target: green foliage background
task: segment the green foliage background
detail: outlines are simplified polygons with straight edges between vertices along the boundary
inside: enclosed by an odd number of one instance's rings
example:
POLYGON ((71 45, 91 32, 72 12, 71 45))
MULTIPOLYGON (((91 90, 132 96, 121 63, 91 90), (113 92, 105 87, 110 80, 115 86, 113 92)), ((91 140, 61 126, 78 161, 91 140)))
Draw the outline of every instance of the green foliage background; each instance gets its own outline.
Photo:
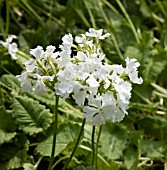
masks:
MULTIPOLYGON (((58 47, 61 42, 61 38, 64 34, 69 33, 76 35, 83 33, 92 27, 96 29, 103 28, 105 32, 111 33, 110 37, 106 39, 102 45, 102 49, 106 55, 106 61, 112 64, 114 63, 123 64, 126 57, 135 58, 141 63, 139 74, 144 78, 144 82, 141 86, 135 85, 133 89, 131 101, 127 116, 122 122, 113 124, 109 123, 103 126, 100 141, 98 159, 98 169, 109 170, 146 170, 163 169, 167 170, 167 119, 167 49, 167 0, 112 0, 41 0, 0 0, 0 35, 1 39, 5 39, 8 34, 13 34, 18 36, 17 42, 19 45, 19 57, 17 61, 12 60, 6 50, 0 45, 0 166, 1 170, 15 169, 36 170, 40 170, 47 169, 50 157, 53 133, 53 115, 55 102, 52 92, 39 96, 33 93, 29 94, 23 93, 20 88, 20 84, 15 76, 21 73, 24 69, 21 63, 25 61, 29 56, 29 50, 39 45, 45 47, 50 44, 58 47)), ((54 169, 61 169, 72 150, 79 132, 82 120, 82 112, 76 108, 64 101, 60 100, 59 107, 58 136, 55 157, 54 169)), ((94 168, 90 167, 91 161, 91 135, 92 127, 90 124, 86 124, 80 145, 78 147, 74 157, 68 168, 75 170, 93 170, 94 168)))

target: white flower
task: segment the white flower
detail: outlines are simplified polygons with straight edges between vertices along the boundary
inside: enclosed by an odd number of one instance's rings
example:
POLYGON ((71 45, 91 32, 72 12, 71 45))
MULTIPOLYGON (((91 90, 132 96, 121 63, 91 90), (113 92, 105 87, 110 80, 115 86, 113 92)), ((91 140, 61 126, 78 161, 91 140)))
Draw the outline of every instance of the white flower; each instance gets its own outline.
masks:
POLYGON ((131 97, 131 92, 132 88, 131 83, 128 82, 123 80, 124 79, 122 79, 118 77, 116 78, 115 79, 112 84, 113 85, 115 90, 116 90, 117 93, 121 93, 125 100, 129 100, 131 97))
POLYGON ((143 80, 140 76, 140 78, 138 78, 138 73, 137 69, 140 65, 139 61, 138 63, 136 59, 131 59, 127 58, 125 59, 126 63, 125 73, 128 74, 129 77, 132 82, 138 84, 142 84, 143 80))
POLYGON ((36 66, 36 61, 35 60, 31 58, 31 59, 25 62, 24 64, 26 68, 27 72, 33 72, 35 70, 36 66))
POLYGON ((58 63, 58 65, 61 69, 62 68, 69 64, 70 60, 71 56, 70 58, 71 51, 64 51, 66 50, 62 51, 59 53, 60 58, 57 59, 58 63))
POLYGON ((112 65, 107 65, 108 68, 111 73, 112 71, 114 75, 115 74, 120 75, 124 73, 124 67, 123 69, 122 65, 114 64, 112 65))
POLYGON ((85 62, 87 58, 86 54, 84 52, 78 51, 76 57, 80 62, 85 62))
POLYGON ((109 33, 102 35, 103 29, 96 30, 92 28, 90 28, 88 33, 87 31, 85 35, 89 37, 92 37, 97 38, 103 40, 101 39, 105 39, 105 38, 110 36, 110 34, 109 33))
POLYGON ((55 50, 57 48, 54 46, 50 45, 46 47, 46 52, 47 56, 51 56, 55 50))
POLYGON ((61 96, 64 100, 67 98, 69 98, 69 94, 73 92, 74 84, 74 82, 70 81, 72 82, 68 81, 70 82, 66 81, 68 82, 64 82, 56 83, 55 86, 55 90, 56 94, 61 96))
POLYGON ((85 102, 86 95, 85 91, 78 91, 80 92, 76 93, 73 95, 72 96, 75 101, 76 104, 80 106, 83 106, 85 102))
POLYGON ((38 79, 36 82, 36 84, 34 88, 33 87, 33 91, 35 91, 35 93, 40 94, 46 93, 47 89, 46 90, 46 86, 42 80, 43 79, 38 79))
POLYGON ((22 90, 25 92, 31 92, 33 90, 32 81, 32 80, 28 78, 29 74, 30 73, 26 71, 27 72, 23 72, 21 75, 17 75, 17 76, 21 83, 22 90))
POLYGON ((39 46, 38 45, 35 49, 31 49, 30 52, 30 54, 34 56, 36 60, 37 59, 41 59, 41 57, 44 52, 43 47, 39 46))
POLYGON ((91 47, 93 46, 93 41, 91 40, 87 40, 87 37, 83 34, 81 34, 81 37, 77 36, 75 37, 75 41, 82 47, 84 47, 84 45, 87 45, 91 47))
POLYGON ((62 37, 63 45, 69 46, 73 46, 73 38, 71 34, 69 33, 70 34, 66 34, 66 35, 62 37))
POLYGON ((17 45, 14 41, 12 44, 12 40, 15 38, 18 38, 16 36, 12 35, 10 35, 6 40, 6 42, 2 41, 0 41, 0 45, 1 44, 6 48, 7 48, 10 55, 11 55, 12 59, 16 60, 17 59, 17 55, 18 49, 17 45))
POLYGON ((117 93, 117 104, 120 109, 126 114, 128 114, 128 112, 126 110, 130 107, 128 106, 130 101, 125 99, 124 95, 121 93, 117 93))
POLYGON ((93 75, 90 74, 88 79, 86 81, 89 85, 91 87, 99 87, 99 82, 95 79, 93 75))
POLYGON ((92 122, 92 125, 99 125, 104 124, 107 120, 111 120, 112 122, 121 121, 123 118, 125 114, 116 106, 116 100, 113 95, 112 92, 105 92, 107 93, 100 95, 102 96, 96 96, 96 98, 90 95, 88 99, 89 102, 88 105, 83 108, 84 113, 85 112, 84 116, 88 121, 92 122))

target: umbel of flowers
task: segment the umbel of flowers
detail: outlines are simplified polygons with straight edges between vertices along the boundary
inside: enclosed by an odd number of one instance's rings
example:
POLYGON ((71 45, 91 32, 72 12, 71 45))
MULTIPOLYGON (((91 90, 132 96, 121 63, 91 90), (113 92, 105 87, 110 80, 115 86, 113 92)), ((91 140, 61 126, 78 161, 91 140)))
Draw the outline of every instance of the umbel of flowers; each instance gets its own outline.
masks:
POLYGON ((111 35, 108 33, 103 35, 103 29, 97 30, 90 28, 89 31, 74 38, 70 33, 65 35, 62 39, 62 43, 57 51, 53 45, 47 46, 46 51, 40 46, 34 49, 31 49, 30 53, 33 57, 24 63, 26 70, 25 72, 18 76, 22 86, 23 91, 29 92, 33 91, 39 94, 47 92, 48 88, 54 90, 57 95, 64 99, 70 98, 75 101, 75 103, 83 108, 84 115, 83 116, 94 125, 102 125, 107 121, 118 122, 122 120, 127 112, 129 101, 131 97, 132 83, 140 84, 143 82, 142 78, 138 78, 138 73, 137 69, 141 65, 134 59, 125 58, 126 66, 118 65, 116 64, 110 65, 104 62, 105 54, 102 53, 100 46, 100 42, 111 35))

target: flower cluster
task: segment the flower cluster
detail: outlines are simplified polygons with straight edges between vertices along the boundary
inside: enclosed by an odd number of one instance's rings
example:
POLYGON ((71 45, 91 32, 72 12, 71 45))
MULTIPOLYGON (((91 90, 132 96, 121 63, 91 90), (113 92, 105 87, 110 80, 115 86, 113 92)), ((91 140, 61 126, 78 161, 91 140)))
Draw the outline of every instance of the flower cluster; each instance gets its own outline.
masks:
POLYGON ((60 51, 54 51, 57 49, 53 46, 48 46, 45 52, 41 46, 39 46, 29 52, 35 57, 25 63, 26 71, 19 76, 21 83, 22 89, 27 92, 34 91, 37 93, 42 93, 47 91, 47 88, 51 88, 58 95, 64 99, 69 98, 75 101, 76 105, 82 106, 84 113, 84 117, 94 125, 103 124, 108 120, 115 122, 121 121, 127 113, 128 106, 131 95, 132 86, 131 83, 142 84, 142 78, 138 78, 138 72, 137 70, 140 64, 134 59, 126 58, 126 67, 119 65, 110 65, 104 62, 105 55, 101 51, 100 46, 101 40, 102 40, 111 35, 108 33, 103 35, 103 29, 95 30, 91 27, 89 31, 74 38, 69 33, 62 38, 62 43, 59 47, 60 51))
POLYGON ((6 40, 6 42, 2 41, 0 41, 0 45, 1 44, 7 49, 8 49, 9 54, 11 55, 12 59, 16 60, 17 59, 17 55, 18 49, 17 44, 14 42, 11 41, 17 37, 14 35, 10 35, 6 40))

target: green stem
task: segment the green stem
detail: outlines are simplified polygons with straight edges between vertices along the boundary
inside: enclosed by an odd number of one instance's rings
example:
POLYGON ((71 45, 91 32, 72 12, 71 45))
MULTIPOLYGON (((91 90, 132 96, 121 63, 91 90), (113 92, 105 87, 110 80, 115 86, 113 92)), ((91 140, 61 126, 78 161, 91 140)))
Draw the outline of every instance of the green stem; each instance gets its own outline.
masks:
POLYGON ((94 166, 95 160, 95 149, 94 145, 95 133, 95 126, 93 126, 92 129, 92 166, 94 166))
POLYGON ((137 43, 140 43, 140 40, 138 34, 134 25, 130 17, 122 4, 120 0, 116 0, 117 3, 125 16, 125 17, 129 23, 130 26, 136 39, 137 43))
POLYGON ((6 35, 5 40, 8 34, 9 28, 9 0, 6 0, 6 27, 5 34, 6 32, 5 37, 6 35))
POLYGON ((58 161, 56 161, 52 167, 52 169, 50 170, 53 170, 57 164, 58 164, 64 160, 69 158, 69 156, 65 156, 60 158, 59 157, 58 161))
POLYGON ((44 9, 43 9, 36 5, 32 2, 30 0, 29 4, 30 3, 32 7, 33 5, 33 8, 41 12, 47 16, 52 18, 51 19, 57 23, 61 26, 64 27, 65 26, 63 22, 62 23, 59 19, 55 18, 52 14, 51 17, 49 12, 48 12, 44 9))
POLYGON ((17 54, 21 56, 25 59, 27 60, 30 59, 30 56, 27 54, 19 50, 18 49, 17 54))
POLYGON ((35 170, 37 170, 38 167, 40 163, 43 158, 43 156, 41 156, 38 160, 34 167, 35 170))
POLYGON ((90 9, 89 5, 87 4, 87 0, 84 0, 85 5, 88 11, 90 18, 93 28, 96 29, 96 26, 95 19, 91 10, 90 9))
POLYGON ((2 65, 1 64, 1 68, 7 73, 11 75, 13 75, 13 73, 12 73, 8 70, 2 65))
POLYGON ((2 34, 4 40, 6 40, 6 36, 5 31, 3 25, 4 25, 3 22, 1 15, 0 18, 0 30, 2 34))
POLYGON ((85 126, 86 119, 84 118, 82 122, 82 126, 81 127, 80 132, 75 145, 71 154, 69 158, 65 164, 65 165, 62 170, 66 170, 68 165, 72 159, 72 158, 74 155, 79 143, 84 129, 84 124, 85 126))
POLYGON ((157 0, 156 1, 157 3, 164 16, 167 17, 167 16, 164 6, 161 1, 157 0))
POLYGON ((55 113, 54 117, 55 115, 54 126, 54 130, 53 139, 52 148, 51 157, 49 165, 48 170, 51 170, 52 169, 52 165, 54 160, 55 151, 56 143, 57 129, 58 115, 58 108, 59 96, 56 95, 55 107, 55 111, 54 115, 55 113))
POLYGON ((104 19, 107 25, 111 22, 110 21, 107 16, 104 10, 103 9, 102 3, 99 1, 94 0, 95 2, 96 3, 97 3, 99 11, 104 19))
POLYGON ((24 9, 27 13, 36 19, 39 23, 39 24, 44 25, 45 25, 44 21, 43 20, 40 16, 41 15, 37 15, 39 14, 28 4, 30 3, 26 1, 28 0, 24 0, 19 2, 19 6, 24 9))
POLYGON ((98 159, 98 147, 101 133, 102 129, 102 125, 101 124, 99 131, 96 144, 96 148, 95 161, 96 170, 98 170, 97 157, 98 159))
POLYGON ((104 4, 106 4, 115 14, 119 15, 119 13, 116 8, 112 5, 106 0, 102 0, 104 4))
POLYGON ((111 36, 114 44, 117 52, 121 60, 124 60, 124 56, 122 54, 119 48, 119 46, 115 37, 116 36, 112 34, 111 36))
POLYGON ((49 19, 51 22, 52 12, 53 4, 53 0, 50 0, 50 6, 49 19))

